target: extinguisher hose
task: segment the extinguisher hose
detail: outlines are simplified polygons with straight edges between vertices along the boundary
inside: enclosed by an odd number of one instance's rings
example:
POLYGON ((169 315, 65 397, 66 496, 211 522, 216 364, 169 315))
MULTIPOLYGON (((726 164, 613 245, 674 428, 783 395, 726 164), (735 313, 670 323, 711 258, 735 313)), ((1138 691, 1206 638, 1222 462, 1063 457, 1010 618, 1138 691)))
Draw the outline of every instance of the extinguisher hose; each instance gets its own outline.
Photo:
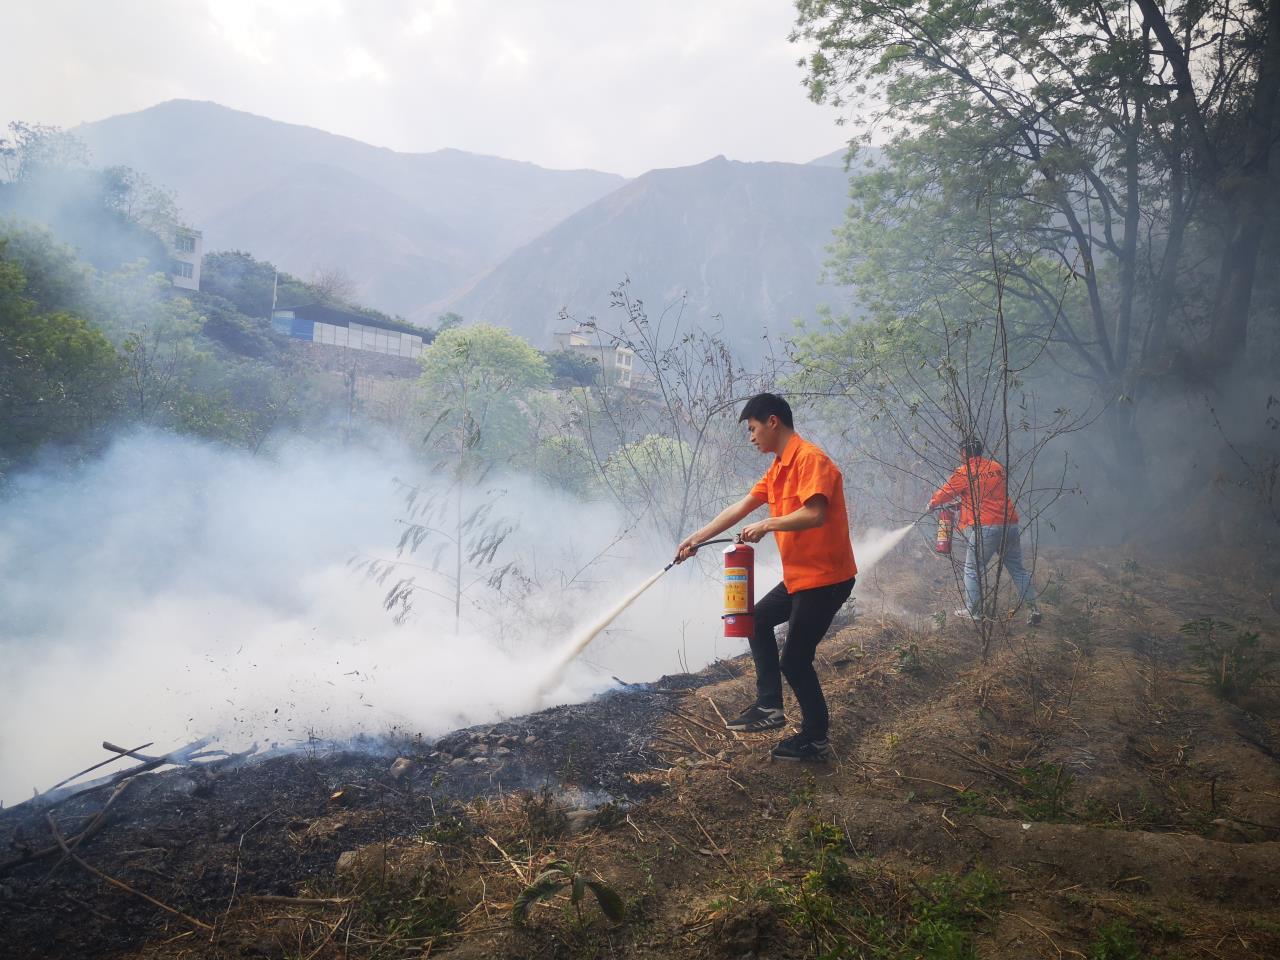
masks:
MULTIPOLYGON (((737 542, 735 538, 719 538, 704 541, 697 544, 692 548, 694 552, 705 546, 722 543, 732 543, 737 542)), ((680 561, 673 559, 664 569, 664 573, 680 561)))

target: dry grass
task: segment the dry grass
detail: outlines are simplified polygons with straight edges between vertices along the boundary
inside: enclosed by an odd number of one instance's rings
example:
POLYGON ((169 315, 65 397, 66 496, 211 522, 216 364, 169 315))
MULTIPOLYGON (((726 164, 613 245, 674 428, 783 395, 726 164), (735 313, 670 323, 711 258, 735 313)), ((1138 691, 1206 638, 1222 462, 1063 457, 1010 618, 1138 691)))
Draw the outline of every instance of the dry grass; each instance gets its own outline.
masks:
POLYGON ((363 871, 304 882, 297 901, 234 901, 218 923, 217 938, 175 928, 173 940, 151 943, 138 957, 637 957, 1107 957, 1262 958, 1280 955, 1280 892, 1273 867, 1280 852, 1280 770, 1275 689, 1264 685, 1247 705, 1225 701, 1197 682, 1177 627, 1220 601, 1220 616, 1256 615, 1265 642, 1274 647, 1280 623, 1261 588, 1167 568, 1153 561, 1092 557, 1046 563, 1058 582, 1042 630, 1006 624, 983 661, 978 638, 958 624, 935 625, 930 610, 952 606, 938 582, 880 574, 885 597, 904 615, 863 618, 823 644, 819 663, 833 718, 834 762, 810 769, 770 761, 773 737, 729 733, 722 720, 752 697, 750 672, 676 697, 650 740, 655 767, 631 777, 653 795, 634 807, 574 812, 552 793, 499 794, 450 811, 415 837, 388 838, 363 871), (588 902, 580 917, 563 895, 535 906, 526 928, 511 923, 511 905, 546 864, 560 859, 621 893, 627 920, 615 926, 588 902))

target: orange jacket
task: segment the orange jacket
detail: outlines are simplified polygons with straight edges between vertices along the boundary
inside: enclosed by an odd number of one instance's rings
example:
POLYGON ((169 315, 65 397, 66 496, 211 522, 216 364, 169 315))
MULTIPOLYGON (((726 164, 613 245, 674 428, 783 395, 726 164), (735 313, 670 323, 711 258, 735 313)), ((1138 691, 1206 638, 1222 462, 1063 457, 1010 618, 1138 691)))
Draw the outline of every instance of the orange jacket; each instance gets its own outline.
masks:
POLYGON ((954 471, 949 480, 933 496, 929 504, 930 509, 952 501, 960 500, 960 510, 957 527, 963 529, 975 526, 974 502, 978 504, 977 518, 984 527, 1018 522, 1018 515, 1007 494, 1007 482, 1004 468, 996 461, 980 457, 973 457, 954 471))
POLYGON ((771 517, 785 516, 798 509, 814 496, 821 493, 827 500, 826 520, 821 526, 799 531, 778 531, 774 534, 782 564, 784 585, 789 593, 840 583, 855 577, 857 569, 851 541, 841 472, 819 447, 794 434, 764 476, 752 489, 751 497, 768 504, 771 517))

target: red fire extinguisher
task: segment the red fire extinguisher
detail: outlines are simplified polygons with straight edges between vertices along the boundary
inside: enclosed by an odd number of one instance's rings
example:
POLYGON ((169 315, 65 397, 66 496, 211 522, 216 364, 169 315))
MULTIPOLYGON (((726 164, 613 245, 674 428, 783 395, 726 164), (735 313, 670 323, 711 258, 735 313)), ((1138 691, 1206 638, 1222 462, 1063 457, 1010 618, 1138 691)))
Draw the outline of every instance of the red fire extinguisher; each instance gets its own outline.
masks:
POLYGON ((938 525, 935 542, 935 553, 943 555, 951 554, 953 529, 955 517, 955 510, 951 507, 946 507, 939 511, 938 518, 938 525))
POLYGON ((754 610, 754 550, 750 545, 739 542, 724 549, 724 637, 750 638, 753 632, 754 610))

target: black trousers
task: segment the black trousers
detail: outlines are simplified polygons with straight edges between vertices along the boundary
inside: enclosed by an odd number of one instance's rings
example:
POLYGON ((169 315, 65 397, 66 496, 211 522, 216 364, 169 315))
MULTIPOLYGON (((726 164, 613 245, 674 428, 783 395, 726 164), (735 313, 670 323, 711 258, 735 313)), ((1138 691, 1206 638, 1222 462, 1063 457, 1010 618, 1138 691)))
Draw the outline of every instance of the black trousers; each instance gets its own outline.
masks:
POLYGON ((757 704, 762 707, 782 709, 782 678, 784 674, 793 691, 802 713, 801 734, 819 739, 827 736, 829 722, 827 706, 813 663, 818 643, 823 639, 837 612, 850 596, 856 579, 852 578, 841 583, 789 593, 781 582, 756 603, 754 614, 754 631, 750 643, 756 671, 757 704), (789 623, 786 641, 780 656, 773 628, 784 622, 789 623))

